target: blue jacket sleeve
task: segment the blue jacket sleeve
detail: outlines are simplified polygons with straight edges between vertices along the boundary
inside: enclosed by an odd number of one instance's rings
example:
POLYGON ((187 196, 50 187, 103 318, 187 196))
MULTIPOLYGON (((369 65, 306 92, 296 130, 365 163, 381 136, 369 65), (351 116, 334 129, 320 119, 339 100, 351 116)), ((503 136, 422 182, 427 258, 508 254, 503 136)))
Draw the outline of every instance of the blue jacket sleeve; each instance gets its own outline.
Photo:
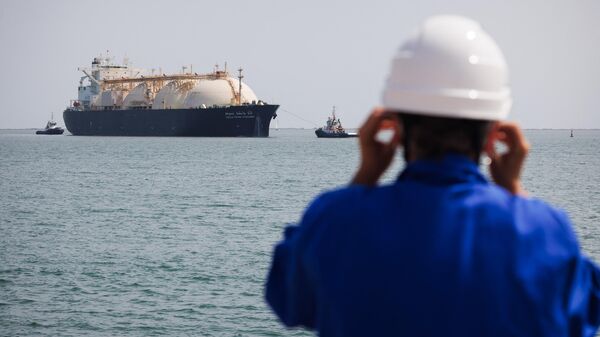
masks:
POLYGON ((313 287, 307 276, 306 271, 303 265, 299 243, 301 228, 294 226, 286 227, 284 240, 276 245, 273 255, 273 260, 266 286, 266 301, 284 324, 289 327, 301 325, 310 328, 314 328, 315 314, 314 310, 315 306, 314 292, 313 287))
POLYGON ((600 324, 600 272, 597 267, 585 257, 581 256, 575 263, 572 270, 568 301, 567 305, 569 324, 569 335, 572 337, 590 337, 594 336, 600 324))
POLYGON ((284 239, 275 247, 271 269, 268 275, 265 294, 267 302, 283 323, 287 326, 303 326, 314 330, 317 311, 316 283, 312 274, 318 261, 314 260, 314 254, 311 254, 320 233, 326 225, 323 216, 331 203, 330 194, 325 194, 316 199, 306 211, 299 226, 290 226, 285 229, 284 239))
POLYGON ((574 234, 571 229, 572 227, 567 215, 561 211, 555 211, 554 214, 565 230, 564 235, 575 247, 575 254, 567 265, 566 276, 566 298, 564 302, 566 307, 567 320, 569 336, 574 337, 594 337, 600 324, 600 271, 596 265, 581 253, 574 234))

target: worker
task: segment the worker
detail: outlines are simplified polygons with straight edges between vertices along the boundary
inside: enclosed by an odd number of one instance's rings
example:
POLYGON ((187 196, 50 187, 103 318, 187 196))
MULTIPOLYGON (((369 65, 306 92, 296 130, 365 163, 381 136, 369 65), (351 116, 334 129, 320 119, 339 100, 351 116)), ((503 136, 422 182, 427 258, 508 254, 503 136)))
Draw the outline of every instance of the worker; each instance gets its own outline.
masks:
POLYGON ((286 227, 283 240, 276 245, 266 285, 266 300, 283 324, 289 327, 301 326, 327 336, 594 336, 600 321, 600 274, 598 268, 582 253, 567 214, 527 194, 519 179, 529 146, 519 127, 505 120, 512 105, 505 60, 495 41, 473 20, 456 16, 435 16, 425 21, 417 32, 402 45, 393 61, 383 94, 382 107, 374 110, 360 130, 361 163, 349 186, 324 193, 315 199, 305 212, 299 225, 286 227), (391 164, 398 147, 403 147, 406 166, 394 183, 382 185, 377 182, 391 164), (490 182, 478 168, 482 155, 489 157, 490 182), (382 128, 392 130, 391 142, 384 142, 377 135, 382 128), (505 145, 506 152, 495 151, 499 142, 505 145))

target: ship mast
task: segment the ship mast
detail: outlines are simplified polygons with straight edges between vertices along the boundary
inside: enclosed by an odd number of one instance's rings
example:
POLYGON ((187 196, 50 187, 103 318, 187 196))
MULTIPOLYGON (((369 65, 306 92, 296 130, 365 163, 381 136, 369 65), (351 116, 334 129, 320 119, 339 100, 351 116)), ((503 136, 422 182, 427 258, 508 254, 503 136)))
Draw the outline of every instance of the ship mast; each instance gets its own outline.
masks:
POLYGON ((241 93, 242 87, 242 78, 244 77, 242 74, 243 69, 240 67, 238 70, 239 74, 238 75, 239 82, 238 95, 238 105, 241 105, 242 103, 241 99, 242 99, 241 93))

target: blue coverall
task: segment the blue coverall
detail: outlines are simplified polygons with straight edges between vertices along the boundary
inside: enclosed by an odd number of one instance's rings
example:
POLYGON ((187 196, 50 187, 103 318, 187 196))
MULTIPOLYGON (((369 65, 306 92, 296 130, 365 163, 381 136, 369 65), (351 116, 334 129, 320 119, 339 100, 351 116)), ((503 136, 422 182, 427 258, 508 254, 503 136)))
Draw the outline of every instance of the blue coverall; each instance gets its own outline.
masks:
POLYGON ((448 155, 441 161, 418 161, 410 163, 393 185, 378 187, 351 186, 323 194, 312 203, 304 215, 300 225, 286 228, 284 240, 276 246, 266 286, 266 299, 285 326, 303 326, 317 331, 320 336, 503 336, 593 336, 600 322, 600 274, 598 268, 582 254, 568 219, 564 213, 538 200, 513 195, 486 180, 475 163, 462 156, 448 155))

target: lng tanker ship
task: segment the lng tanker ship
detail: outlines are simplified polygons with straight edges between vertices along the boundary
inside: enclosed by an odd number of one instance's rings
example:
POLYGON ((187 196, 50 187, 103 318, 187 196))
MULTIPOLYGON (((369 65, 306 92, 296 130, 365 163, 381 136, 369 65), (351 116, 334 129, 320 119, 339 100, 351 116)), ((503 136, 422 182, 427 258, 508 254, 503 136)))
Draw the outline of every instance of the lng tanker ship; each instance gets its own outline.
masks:
POLYGON ((217 65, 212 73, 204 74, 193 73, 191 67, 182 67, 182 72, 178 74, 149 73, 141 69, 130 67, 127 60, 120 64, 115 64, 110 57, 100 57, 93 58, 91 68, 79 68, 83 73, 79 83, 77 100, 72 100, 70 105, 63 113, 64 122, 69 132, 74 135, 131 136, 184 136, 219 137, 268 137, 270 121, 275 118, 278 105, 268 104, 258 98, 249 86, 242 82, 242 68, 236 78, 230 77, 226 68, 220 71, 217 65))

